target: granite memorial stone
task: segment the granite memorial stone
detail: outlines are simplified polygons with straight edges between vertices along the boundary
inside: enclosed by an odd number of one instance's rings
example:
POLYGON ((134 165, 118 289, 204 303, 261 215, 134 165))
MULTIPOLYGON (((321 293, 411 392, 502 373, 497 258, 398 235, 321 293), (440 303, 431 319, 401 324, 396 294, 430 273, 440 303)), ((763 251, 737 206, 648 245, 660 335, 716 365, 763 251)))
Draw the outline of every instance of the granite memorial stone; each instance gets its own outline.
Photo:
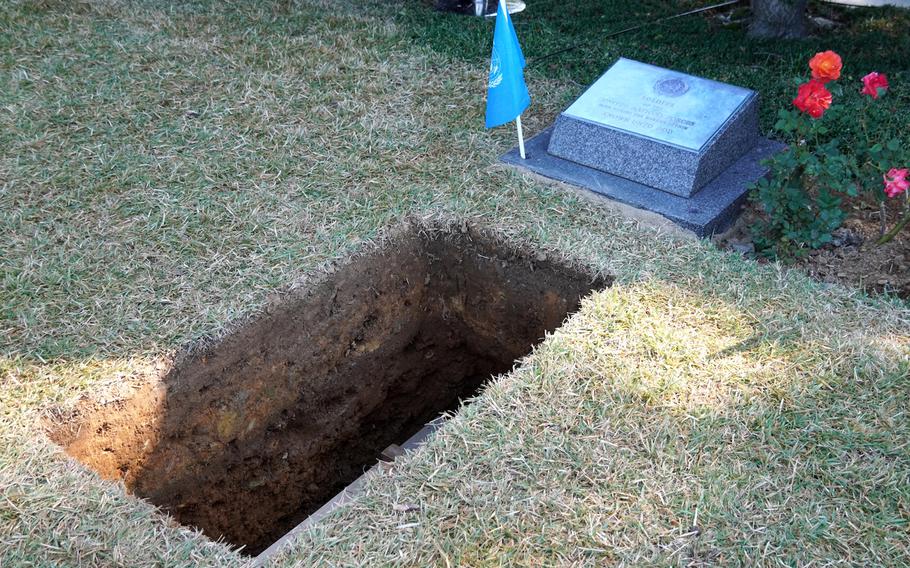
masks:
POLYGON ((742 88, 695 77, 626 59, 620 59, 557 119, 548 150, 551 154, 685 197, 691 196, 754 145, 758 138, 758 98, 755 92, 742 88))
POLYGON ((763 139, 758 130, 758 94, 747 89, 685 74, 623 58, 619 60, 558 117, 554 125, 528 142, 528 160, 514 159, 513 152, 506 154, 503 160, 546 176, 578 185, 638 207, 658 212, 703 236, 721 230, 732 221, 745 197, 748 185, 766 173, 759 162, 781 148, 779 144, 763 139))

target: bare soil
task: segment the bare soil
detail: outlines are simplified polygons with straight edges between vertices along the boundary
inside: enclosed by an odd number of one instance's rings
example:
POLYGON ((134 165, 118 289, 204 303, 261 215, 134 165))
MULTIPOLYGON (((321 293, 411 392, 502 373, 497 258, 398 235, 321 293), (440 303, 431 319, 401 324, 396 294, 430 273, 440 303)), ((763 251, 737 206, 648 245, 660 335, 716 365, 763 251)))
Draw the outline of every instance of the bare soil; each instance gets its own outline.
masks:
POLYGON ((264 549, 364 472, 389 444, 402 442, 441 412, 456 409, 460 400, 474 393, 491 375, 506 372, 551 330, 557 328, 590 290, 608 286, 609 282, 469 232, 459 233, 407 234, 344 265, 322 281, 273 304, 267 313, 203 352, 183 358, 157 380, 142 387, 131 399, 102 404, 87 400, 64 423, 53 426, 49 433, 67 452, 107 478, 122 480, 130 491, 162 507, 183 524, 199 527, 212 538, 222 537, 253 555, 264 549))
MULTIPOLYGON (((894 295, 910 301, 910 227, 906 227, 891 241, 882 245, 875 244, 881 234, 881 213, 878 206, 859 198, 846 204, 848 218, 840 229, 835 232, 833 242, 795 261, 794 266, 804 271, 817 280, 828 283, 837 283, 855 287, 870 293, 894 295)), ((757 205, 749 203, 734 227, 713 239, 722 248, 750 254, 751 237, 748 228, 761 215, 757 205)), ((889 228, 899 217, 898 200, 891 200, 885 213, 889 228)))

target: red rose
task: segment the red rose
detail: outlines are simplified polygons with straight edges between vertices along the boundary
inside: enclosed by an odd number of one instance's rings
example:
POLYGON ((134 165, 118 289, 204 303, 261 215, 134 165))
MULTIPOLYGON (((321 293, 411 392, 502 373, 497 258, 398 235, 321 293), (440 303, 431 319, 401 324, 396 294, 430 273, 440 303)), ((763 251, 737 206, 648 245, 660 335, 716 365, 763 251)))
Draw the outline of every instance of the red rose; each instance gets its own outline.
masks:
POLYGON ((813 118, 820 118, 830 106, 832 102, 832 95, 821 82, 814 79, 799 86, 797 97, 792 102, 799 110, 808 114, 813 118))
POLYGON ((818 53, 809 61, 809 65, 812 72, 812 78, 823 83, 839 78, 842 70, 842 61, 840 56, 831 50, 818 53))
POLYGON ((886 75, 876 72, 872 72, 861 78, 864 86, 861 92, 863 94, 868 95, 875 99, 886 90, 887 90, 889 86, 886 75))

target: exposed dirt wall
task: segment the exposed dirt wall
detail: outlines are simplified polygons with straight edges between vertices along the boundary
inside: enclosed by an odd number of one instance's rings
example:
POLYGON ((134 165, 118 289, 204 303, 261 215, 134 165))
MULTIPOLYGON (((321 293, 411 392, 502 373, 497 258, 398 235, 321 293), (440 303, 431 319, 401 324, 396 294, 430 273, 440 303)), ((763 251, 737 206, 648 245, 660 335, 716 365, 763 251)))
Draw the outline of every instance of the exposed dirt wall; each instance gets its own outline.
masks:
POLYGON ((555 329, 591 289, 608 284, 562 266, 534 260, 517 251, 470 233, 423 235, 411 233, 370 254, 352 261, 306 292, 298 292, 212 348, 177 365, 158 382, 144 386, 132 399, 100 406, 87 402, 73 420, 51 434, 73 456, 109 478, 121 478, 129 490, 165 508, 183 524, 198 526, 215 539, 220 536, 252 553, 262 550, 360 475, 387 445, 401 442, 442 411, 453 409, 493 374, 505 372, 549 331, 555 329))

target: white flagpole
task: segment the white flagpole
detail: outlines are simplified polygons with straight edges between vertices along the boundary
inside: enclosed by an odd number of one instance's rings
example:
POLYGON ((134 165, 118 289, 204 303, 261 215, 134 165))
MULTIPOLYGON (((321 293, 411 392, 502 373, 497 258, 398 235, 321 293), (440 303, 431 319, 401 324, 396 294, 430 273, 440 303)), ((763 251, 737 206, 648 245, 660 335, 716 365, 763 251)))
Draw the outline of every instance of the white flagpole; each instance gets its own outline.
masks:
MULTIPOLYGON (((521 120, 521 115, 519 114, 515 119, 519 143, 519 151, 521 159, 526 159, 521 120)), ((500 0, 500 5, 502 9, 505 16, 510 18, 508 8, 506 4, 506 0, 500 0)))
POLYGON ((516 117, 516 123, 519 142, 519 151, 521 159, 526 159, 521 119, 521 115, 516 117))

